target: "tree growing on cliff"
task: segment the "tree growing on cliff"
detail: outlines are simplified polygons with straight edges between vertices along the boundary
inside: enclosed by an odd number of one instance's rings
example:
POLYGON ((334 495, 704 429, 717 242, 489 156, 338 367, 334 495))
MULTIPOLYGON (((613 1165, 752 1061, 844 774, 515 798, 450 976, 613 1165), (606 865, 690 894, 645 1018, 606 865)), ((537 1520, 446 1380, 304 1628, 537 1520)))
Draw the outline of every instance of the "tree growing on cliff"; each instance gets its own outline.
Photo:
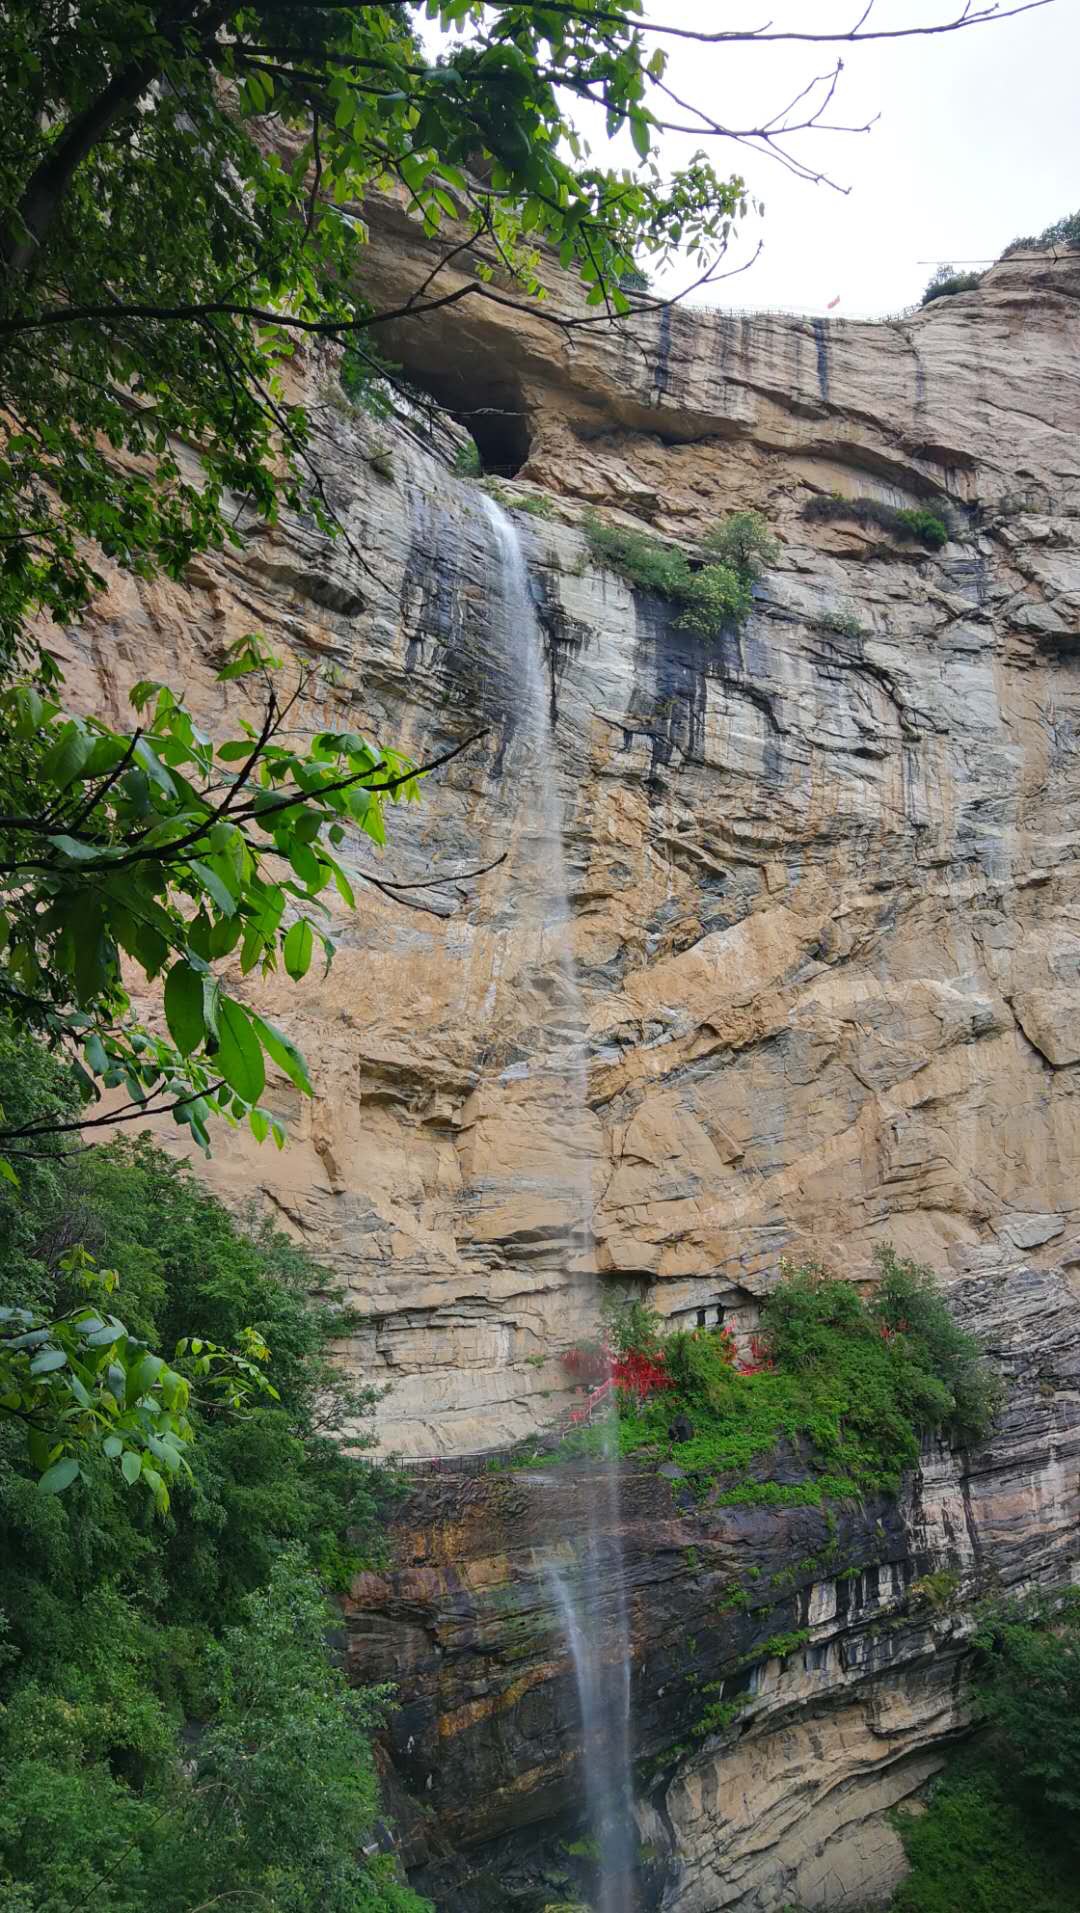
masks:
POLYGON ((321 738, 306 759, 274 750, 280 704, 271 690, 261 720, 214 755, 169 687, 157 688, 151 736, 66 720, 38 623, 78 620, 100 585, 102 560, 141 576, 180 576, 195 553, 243 540, 241 525, 295 510, 344 542, 367 590, 381 592, 379 566, 351 540, 320 473, 309 410, 287 383, 289 360, 304 337, 350 342, 355 363, 377 371, 379 327, 465 300, 534 300, 553 325, 569 329, 655 310, 639 268, 689 253, 702 282, 718 273, 748 196, 740 173, 722 177, 703 154, 667 178, 656 161, 664 129, 689 122, 709 142, 770 153, 813 177, 791 151, 792 136, 820 124, 840 67, 791 113, 742 128, 675 96, 664 74, 668 41, 839 41, 957 31, 1045 4, 972 7, 931 26, 878 33, 864 17, 845 34, 683 29, 647 21, 640 0, 385 0, 9 0, 0 25, 0 658, 10 681, 0 714, 6 768, 0 875, 10 906, 0 979, 9 1007, 54 1039, 79 1046, 88 1078, 121 1077, 136 1105, 154 1088, 158 1107, 198 1122, 212 1102, 270 1126, 257 1109, 267 1039, 213 980, 213 963, 262 935, 260 962, 307 947, 305 921, 265 929, 284 896, 305 911, 322 883, 339 880, 334 833, 381 817, 377 796, 407 787, 414 770, 385 749, 321 738), (364 299, 365 198, 390 188, 437 244, 431 269, 394 314, 364 299), (170 1044, 162 1049, 131 1012, 118 977, 120 950, 151 979, 167 967, 170 1044), (597 162, 573 121, 578 107, 602 108, 608 136, 629 133, 637 170, 597 162), (578 273, 584 301, 569 314, 542 299, 545 256, 578 273), (252 846, 260 806, 274 815, 274 853, 252 846), (292 867, 284 885, 261 873, 270 853, 292 867), (448 290, 440 274, 466 259, 472 276, 448 290), (418 32, 425 20, 443 31, 435 53, 418 32))

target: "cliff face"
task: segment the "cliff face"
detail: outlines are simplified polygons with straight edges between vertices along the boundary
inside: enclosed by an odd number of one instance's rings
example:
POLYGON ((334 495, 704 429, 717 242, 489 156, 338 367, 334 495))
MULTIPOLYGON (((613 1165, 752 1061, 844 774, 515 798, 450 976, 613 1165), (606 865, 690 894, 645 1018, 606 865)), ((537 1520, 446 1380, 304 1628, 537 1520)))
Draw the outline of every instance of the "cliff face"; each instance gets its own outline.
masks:
MULTIPOLYGON (((389 1392, 379 1417, 386 1447, 415 1455, 488 1448, 549 1422, 565 1400, 557 1351, 579 1333, 597 1288, 566 1243, 567 1159, 591 1181, 599 1271, 638 1277, 670 1313, 709 1308, 771 1281, 780 1255, 816 1251, 858 1275, 883 1237, 954 1277, 1080 1263, 1076 1181, 1080 984, 1076 835, 1080 805, 1080 257, 994 269, 978 293, 939 301, 905 324, 864 325, 681 312, 575 335, 474 300, 399 333, 390 348, 477 427, 490 462, 520 469, 510 497, 552 497, 554 516, 521 517, 546 638, 573 907, 572 942, 589 1020, 588 1110, 568 1117, 544 1087, 543 1034, 560 1015, 561 953, 528 931, 536 835, 536 775, 519 728, 513 640, 495 615, 492 536, 474 487, 452 475, 448 436, 349 414, 329 366, 310 366, 327 488, 365 561, 296 522, 192 567, 184 588, 118 581, 89 624, 66 640, 73 671, 113 704, 136 676, 184 678, 210 715, 224 696, 207 675, 226 641, 251 628, 324 670, 303 722, 368 729, 424 758, 483 728, 483 738, 432 783, 422 812, 396 817, 386 857, 357 846, 355 865, 410 880, 445 871, 432 912, 407 910, 368 890, 327 979, 262 992, 310 1056, 320 1093, 312 1109, 278 1086, 294 1140, 283 1158, 224 1140, 209 1172, 230 1194, 263 1200, 341 1272, 370 1323, 349 1358, 389 1392), (579 523, 585 502, 620 509, 665 533, 697 537, 733 507, 762 509, 783 546, 742 633, 706 640, 589 560, 579 523), (953 536, 939 555, 851 521, 808 522, 806 502, 832 490, 908 504, 945 501, 953 536), (506 853, 499 867, 463 886, 453 874, 506 853)), ((418 269, 413 239, 391 228, 372 256, 389 299, 418 269)))
MULTIPOLYGON (((418 1456, 493 1448, 553 1422, 568 1400, 559 1352, 589 1327, 604 1276, 631 1278, 668 1314, 750 1308, 785 1254, 815 1253, 862 1277, 880 1240, 934 1264, 1016 1381, 1001 1430, 978 1457, 929 1450, 906 1501, 853 1511, 717 1509, 677 1479, 628 1471, 612 1571, 624 1577, 632 1621, 635 1746, 653 1902, 682 1913, 841 1904, 887 1887, 900 1859, 882 1810, 920 1784, 964 1725, 963 1617, 973 1589, 1076 1575, 1080 1085, 1080 255, 993 270, 978 293, 939 301, 905 324, 867 325, 682 313, 573 335, 472 298, 389 341, 412 375, 473 426, 511 501, 549 500, 520 519, 545 640, 572 904, 571 942, 588 1020, 587 1101, 568 1110, 543 1067, 550 1033, 570 1016, 561 939, 537 935, 539 774, 520 720, 517 636, 501 615, 491 529, 475 487, 453 474, 454 428, 352 414, 327 363, 308 364, 322 472, 353 549, 295 521, 191 567, 183 588, 119 580, 66 647, 72 680, 117 711, 136 677, 184 681, 209 718, 246 689, 212 682, 225 644, 251 628, 320 671, 299 723, 366 730, 425 759, 483 733, 393 825, 388 853, 352 846, 356 870, 437 884, 406 909, 367 889, 328 976, 305 985, 241 983, 304 1047, 319 1089, 313 1107, 275 1088, 293 1139, 282 1157, 224 1138, 207 1173, 230 1198, 265 1204, 342 1275, 367 1322, 345 1359, 388 1391, 377 1424, 385 1448, 418 1456), (707 640, 591 562, 580 521, 588 504, 692 541, 733 508, 762 510, 782 547, 742 631, 707 640), (806 503, 828 492, 945 510, 952 537, 935 555, 851 519, 807 520, 806 503), (583 1177, 592 1191, 596 1251, 573 1247, 565 1192, 583 1177)), ((405 1851, 444 1909, 542 1905, 580 1886, 557 1840, 573 1836, 579 1799, 577 1706, 543 1561, 579 1554, 589 1480, 576 1470, 420 1481, 398 1527, 394 1573, 358 1582, 348 1608, 356 1678, 393 1678, 403 1697, 387 1757, 405 1851)), ((392 214, 372 261, 386 299, 414 284, 421 257, 392 214)))
MULTIPOLYGON (((591 1484, 585 1464, 418 1482, 395 1530, 395 1570, 359 1578, 346 1605, 350 1666, 359 1680, 395 1678, 404 1698, 388 1739, 388 1778, 404 1855, 443 1913, 474 1913, 588 1897, 588 1870, 574 1861, 583 1798, 579 1707, 549 1567, 575 1574, 598 1507, 608 1512, 600 1588, 581 1625, 602 1651, 616 1651, 615 1616, 626 1602, 632 1639, 631 1724, 649 1905, 676 1913, 769 1913, 787 1906, 861 1907, 887 1894, 902 1873, 901 1843, 884 1816, 942 1765, 951 1742, 971 1725, 964 1651, 974 1596, 1080 1577, 1080 1304, 1060 1277, 1026 1271, 959 1283, 953 1295, 960 1316, 987 1341, 1008 1382, 1008 1404, 991 1442, 969 1456, 930 1443, 903 1499, 817 1508, 716 1507, 725 1483, 625 1466, 619 1508, 591 1484)), ((774 1479, 798 1479, 799 1457, 767 1464, 774 1479)))

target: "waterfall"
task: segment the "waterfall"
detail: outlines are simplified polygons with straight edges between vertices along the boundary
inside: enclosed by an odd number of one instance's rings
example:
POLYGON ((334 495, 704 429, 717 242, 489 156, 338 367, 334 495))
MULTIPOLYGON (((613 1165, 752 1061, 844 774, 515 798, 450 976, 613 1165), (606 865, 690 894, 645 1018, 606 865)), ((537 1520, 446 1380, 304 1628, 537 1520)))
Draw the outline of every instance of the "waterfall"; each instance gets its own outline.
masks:
MULTIPOLYGON (((563 1559, 548 1562, 545 1575, 568 1640, 579 1704, 586 1815, 598 1851, 599 1913, 633 1913, 637 1844, 630 1766, 630 1640, 623 1554, 617 1433, 613 1410, 605 1416, 603 1453, 583 1480, 587 1529, 582 1559, 571 1571, 563 1559)), ((561 985, 561 1026, 545 1031, 539 1050, 569 1133, 578 1128, 587 1104, 584 1012, 570 942, 571 917, 550 694, 540 628, 521 542, 512 520, 492 499, 481 495, 499 561, 493 598, 499 601, 508 670, 519 701, 516 716, 528 750, 537 852, 529 874, 532 907, 523 909, 539 956, 555 962, 561 985)), ((593 1237, 592 1192, 588 1164, 568 1147, 560 1193, 566 1204, 568 1236, 589 1260, 593 1237)), ((589 1327, 596 1314, 595 1286, 582 1304, 589 1327)))

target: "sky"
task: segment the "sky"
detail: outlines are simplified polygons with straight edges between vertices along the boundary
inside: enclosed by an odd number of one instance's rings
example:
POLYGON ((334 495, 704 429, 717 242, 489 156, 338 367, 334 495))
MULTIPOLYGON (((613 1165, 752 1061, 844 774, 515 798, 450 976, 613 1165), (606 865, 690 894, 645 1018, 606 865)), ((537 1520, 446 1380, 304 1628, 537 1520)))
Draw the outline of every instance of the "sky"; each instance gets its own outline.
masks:
MULTIPOLYGON (((841 56, 846 66, 827 118, 855 127, 879 115, 870 133, 808 132, 792 142, 800 158, 847 190, 795 180, 774 158, 725 143, 664 135, 660 153, 665 168, 685 164, 703 142, 723 176, 739 171, 766 214, 745 221, 732 265, 750 256, 760 237, 762 254, 746 273, 693 298, 691 303, 857 316, 884 315, 917 302, 937 263, 991 260, 1016 236, 1034 234, 1080 207, 1080 0, 1051 0, 1038 10, 937 37, 836 47, 781 42, 721 49, 657 38, 669 53, 668 81, 684 99, 700 101, 723 125, 752 126, 766 120, 841 56)), ((707 30, 757 26, 818 32, 853 27, 866 0, 648 0, 645 16, 658 23, 707 30)), ((960 13, 964 0, 874 0, 867 27, 886 29, 939 23, 960 13)), ((674 295, 696 275, 691 269, 659 276, 656 289, 674 295)), ((583 126, 601 157, 600 115, 583 126)), ((615 149, 617 164, 637 164, 625 138, 615 149)))
MULTIPOLYGON (((842 48, 789 44, 709 49, 668 40, 670 84, 687 99, 699 99, 722 124, 757 125, 842 54, 846 66, 828 118, 855 125, 881 114, 870 133, 805 133, 792 144, 802 159, 850 189, 847 193, 798 181, 766 155, 709 142, 717 171, 742 170, 750 192, 765 203, 764 219, 744 222, 737 258, 748 257, 760 235, 763 253, 745 274, 703 295, 718 304, 825 312, 836 299, 835 316, 886 313, 917 301, 937 262, 993 259, 1015 236, 1033 234, 1080 206, 1080 0, 1054 0, 1036 12, 938 37, 842 48)), ((854 25, 861 0, 654 0, 647 15, 658 22, 706 29, 758 24, 817 31, 854 25)), ((918 25, 955 17, 962 0, 877 0, 868 25, 883 28, 918 25)), ((667 165, 685 163, 699 142, 667 135, 662 148, 667 165)))

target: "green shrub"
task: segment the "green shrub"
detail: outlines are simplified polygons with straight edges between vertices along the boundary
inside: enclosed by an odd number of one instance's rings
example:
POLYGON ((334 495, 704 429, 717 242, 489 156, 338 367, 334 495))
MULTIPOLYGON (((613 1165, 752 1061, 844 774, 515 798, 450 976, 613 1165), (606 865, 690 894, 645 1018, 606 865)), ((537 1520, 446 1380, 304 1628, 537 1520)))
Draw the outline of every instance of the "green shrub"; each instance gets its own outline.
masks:
POLYGON ((682 549, 642 533, 606 525, 593 517, 586 522, 586 539, 594 558, 626 579, 636 589, 652 592, 684 607, 678 626, 714 637, 726 627, 743 623, 751 611, 753 587, 779 552, 760 513, 740 512, 731 515, 704 539, 705 562, 695 565, 682 549))
POLYGON ((987 1436, 1005 1393, 999 1378, 989 1368, 977 1340, 959 1327, 930 1271, 910 1260, 900 1260, 890 1248, 884 1246, 876 1255, 882 1279, 873 1304, 875 1317, 893 1331, 901 1330, 908 1342, 922 1352, 923 1359, 948 1391, 951 1405, 944 1424, 957 1439, 971 1444, 987 1436))
POLYGON ((1000 257, 1004 259, 1020 252, 1028 252, 1053 248, 1071 249, 1080 247, 1080 209, 1047 227, 1040 235, 1015 238, 1004 250, 1000 257))
POLYGON ((681 628, 697 631, 705 635, 717 635, 726 625, 743 623, 752 608, 752 584, 729 565, 709 563, 692 575, 686 595, 686 608, 677 622, 681 628))
POLYGON ((935 512, 927 508, 913 508, 900 510, 897 515, 897 524, 930 549, 941 549, 948 541, 948 529, 944 520, 935 512))
POLYGON ((1075 1848, 1080 1848, 1080 1589, 1070 1587, 1062 1592, 1038 1595, 991 1610, 982 1619, 974 1640, 977 1652, 976 1693, 980 1707, 992 1727, 998 1764, 1008 1776, 1011 1793, 1022 1800, 1031 1814, 1054 1827, 1075 1848))
POLYGON ((952 266, 942 265, 937 270, 928 283, 921 297, 921 304, 925 306, 939 298, 977 289, 981 283, 982 275, 976 272, 957 273, 952 266))
POLYGON ((686 596, 692 575, 686 554, 678 547, 632 530, 606 525, 593 517, 586 521, 586 538, 592 554, 599 562, 620 575, 635 588, 678 599, 686 596))
POLYGON ((383 480, 392 481, 394 474, 393 454, 389 445, 380 442, 373 445, 368 451, 368 464, 383 480))
POLYGON ((930 549, 940 549, 948 540, 948 527, 939 513, 927 508, 898 508, 871 497, 847 498, 837 493, 815 495, 804 508, 803 517, 810 520, 851 520, 864 525, 876 525, 895 536, 916 538, 930 549))
POLYGON ((813 620, 815 627, 854 640, 867 636, 866 628, 855 615, 838 610, 825 613, 813 620))
MULTIPOLYGON (((623 1453, 645 1450, 709 1477, 742 1473, 746 1478, 724 1486, 720 1500, 735 1505, 814 1505, 838 1496, 898 1491, 903 1471, 918 1460, 921 1430, 938 1427, 959 1441, 974 1441, 987 1432, 1001 1391, 977 1344, 954 1323, 928 1272, 882 1251, 882 1281, 874 1299, 866 1303, 853 1285, 812 1264, 789 1272, 766 1300, 754 1360, 740 1368, 725 1330, 677 1330, 659 1339, 651 1312, 644 1311, 643 1336, 631 1346, 662 1362, 673 1385, 642 1403, 620 1400, 619 1440, 623 1453), (782 1442, 802 1444, 808 1456, 808 1478, 793 1483, 771 1481, 757 1464, 782 1442), (676 1444, 667 1433, 680 1413, 692 1423, 692 1438, 676 1444)), ((589 1452, 580 1442, 590 1431, 575 1431, 576 1452, 589 1452)))
MULTIPOLYGON (((392 1484, 386 1474, 340 1446, 373 1399, 350 1385, 333 1362, 333 1340, 354 1323, 330 1298, 330 1277, 280 1233, 251 1219, 240 1224, 186 1171, 145 1140, 20 1162, 21 1188, 0 1190, 0 1300, 62 1310, 69 1298, 62 1252, 74 1241, 119 1271, 117 1302, 131 1330, 169 1352, 181 1333, 236 1345, 243 1327, 259 1328, 271 1349, 270 1376, 281 1397, 238 1415, 195 1403, 190 1483, 177 1479, 167 1516, 157 1517, 112 1465, 92 1456, 64 1497, 42 1496, 25 1458, 23 1432, 0 1420, 0 1904, 26 1910, 73 1908, 89 1898, 101 1913, 181 1913, 212 1898, 290 1911, 315 1896, 328 1913, 415 1913, 421 1903, 356 1850, 368 1842, 377 1808, 369 1742, 377 1701, 346 1693, 325 1645, 328 1619, 321 1587, 343 1588, 359 1567, 379 1563, 392 1484)), ((36 1045, 0 1028, 5 1118, 23 1122, 79 1107, 70 1073, 36 1045)))
POLYGON ((1007 1779, 999 1780, 987 1766, 978 1763, 949 1773, 934 1786, 927 1811, 919 1816, 897 1812, 894 1823, 900 1832, 912 1872, 893 1899, 892 1913, 978 1913, 1076 1913, 1075 1864, 1055 1850, 1016 1804, 1007 1779))
POLYGON ((457 448, 454 455, 453 468, 461 476, 479 478, 483 470, 481 453, 475 441, 471 437, 457 448))
POLYGON ((780 549, 761 514, 753 511, 744 511, 731 514, 705 538, 705 547, 718 561, 735 569, 741 577, 751 583, 759 580, 765 570, 777 561, 780 549))

